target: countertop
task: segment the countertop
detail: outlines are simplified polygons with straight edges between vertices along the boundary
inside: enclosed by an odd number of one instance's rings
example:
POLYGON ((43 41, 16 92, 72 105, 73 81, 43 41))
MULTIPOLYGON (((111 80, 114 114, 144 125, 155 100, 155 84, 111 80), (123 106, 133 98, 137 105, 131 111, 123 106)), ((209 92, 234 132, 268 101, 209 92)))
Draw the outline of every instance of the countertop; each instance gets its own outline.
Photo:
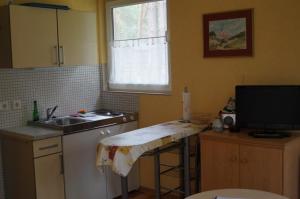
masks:
MULTIPOLYGON (((94 129, 96 128, 125 123, 130 122, 137 121, 138 117, 138 113, 131 113, 127 112, 116 116, 106 115, 97 115, 97 110, 96 112, 91 112, 87 114, 93 113, 96 116, 84 118, 88 120, 85 122, 79 123, 75 125, 62 126, 61 128, 52 128, 45 126, 27 125, 19 127, 15 127, 3 129, 0 129, 0 136, 11 137, 9 138, 19 139, 27 141, 46 139, 52 137, 61 136, 82 131, 94 129)), ((98 110, 98 111, 103 111, 107 112, 107 110, 98 110)))
POLYGON ((19 127, 15 127, 3 129, 0 130, 0 135, 17 139, 28 140, 28 141, 39 140, 63 135, 63 131, 54 129, 40 127, 32 126, 23 126, 19 127))
POLYGON ((281 139, 271 138, 266 139, 264 138, 255 138, 248 135, 249 130, 244 130, 238 133, 232 133, 228 131, 221 132, 217 132, 212 130, 200 134, 200 139, 203 140, 207 139, 225 142, 228 142, 240 144, 241 143, 262 146, 260 145, 267 146, 273 148, 277 148, 281 149, 285 147, 285 145, 292 141, 296 138, 300 138, 300 134, 299 131, 290 131, 291 135, 290 137, 282 138, 281 139))

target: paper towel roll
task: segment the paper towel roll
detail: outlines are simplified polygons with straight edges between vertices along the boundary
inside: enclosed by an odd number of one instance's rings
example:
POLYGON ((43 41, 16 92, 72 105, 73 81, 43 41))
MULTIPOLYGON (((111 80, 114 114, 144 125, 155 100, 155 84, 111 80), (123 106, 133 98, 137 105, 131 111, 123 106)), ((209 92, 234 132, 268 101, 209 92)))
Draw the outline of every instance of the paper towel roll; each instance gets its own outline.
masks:
POLYGON ((191 119, 191 113, 190 109, 191 97, 190 92, 189 94, 188 89, 189 88, 185 87, 182 95, 183 101, 183 120, 186 121, 190 121, 191 119))

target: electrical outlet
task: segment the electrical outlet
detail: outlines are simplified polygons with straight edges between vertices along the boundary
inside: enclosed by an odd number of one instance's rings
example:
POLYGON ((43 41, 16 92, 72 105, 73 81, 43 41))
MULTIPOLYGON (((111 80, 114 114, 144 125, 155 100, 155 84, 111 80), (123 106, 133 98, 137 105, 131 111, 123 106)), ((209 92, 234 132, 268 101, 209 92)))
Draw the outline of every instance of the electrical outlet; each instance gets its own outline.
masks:
POLYGON ((4 101, 0 102, 0 111, 9 111, 10 110, 9 101, 4 101))
POLYGON ((20 110, 22 107, 21 100, 13 100, 12 103, 12 109, 15 110, 20 110))

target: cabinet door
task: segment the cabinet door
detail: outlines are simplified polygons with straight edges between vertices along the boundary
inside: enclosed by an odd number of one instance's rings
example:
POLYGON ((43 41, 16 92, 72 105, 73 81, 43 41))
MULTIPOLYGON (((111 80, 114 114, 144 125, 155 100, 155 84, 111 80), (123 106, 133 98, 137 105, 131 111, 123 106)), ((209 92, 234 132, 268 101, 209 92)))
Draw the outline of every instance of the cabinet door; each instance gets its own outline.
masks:
POLYGON ((210 190, 214 189, 231 188, 239 188, 239 145, 230 143, 222 142, 207 140, 201 140, 201 169, 202 191, 210 190))
POLYGON ((98 58, 99 56, 98 51, 97 26, 96 13, 90 12, 66 11, 58 10, 58 29, 59 35, 60 57, 60 65, 62 66, 87 65, 91 64, 92 65, 99 64, 98 58))
POLYGON ((55 154, 37 158, 34 161, 35 171, 36 193, 37 199, 64 199, 64 180, 63 176, 62 159, 62 155, 60 152, 59 154, 55 154))
POLYGON ((283 169, 282 162, 283 157, 282 150, 278 149, 258 147, 252 146, 240 145, 240 187, 250 189, 256 189, 282 194, 283 169))
POLYGON ((99 128, 101 129, 97 129, 63 136, 63 149, 64 159, 65 177, 65 181, 66 199, 107 199, 107 190, 106 167, 103 173, 96 167, 96 151, 98 143, 104 137, 104 128, 99 128))
POLYGON ((18 68, 28 68, 41 67, 58 66, 57 59, 58 53, 57 47, 58 43, 57 36, 57 30, 56 11, 52 9, 43 9, 23 6, 11 5, 10 8, 11 39, 12 47, 12 61, 13 67, 18 68))

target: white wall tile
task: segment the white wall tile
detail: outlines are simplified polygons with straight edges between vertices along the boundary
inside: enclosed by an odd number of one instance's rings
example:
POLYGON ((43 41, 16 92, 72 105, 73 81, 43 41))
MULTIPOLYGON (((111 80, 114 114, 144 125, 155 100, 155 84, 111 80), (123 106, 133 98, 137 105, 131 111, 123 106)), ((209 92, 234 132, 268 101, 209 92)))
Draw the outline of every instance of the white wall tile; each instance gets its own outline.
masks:
MULTIPOLYGON (((78 67, 68 67, 37 69, 0 69, 0 101, 22 100, 22 110, 12 110, 8 112, 0 112, 0 129, 9 127, 25 125, 27 121, 32 119, 33 100, 37 100, 40 117, 45 117, 45 112, 46 108, 58 105, 56 116, 68 115, 76 112, 80 109, 85 109, 89 111, 101 108, 107 108, 122 111, 138 111, 138 96, 133 94, 111 93, 101 92, 101 81, 102 79, 101 66, 82 66, 78 67)), ((1 155, 0 149, 0 199, 4 199, 3 177, 1 155)))

